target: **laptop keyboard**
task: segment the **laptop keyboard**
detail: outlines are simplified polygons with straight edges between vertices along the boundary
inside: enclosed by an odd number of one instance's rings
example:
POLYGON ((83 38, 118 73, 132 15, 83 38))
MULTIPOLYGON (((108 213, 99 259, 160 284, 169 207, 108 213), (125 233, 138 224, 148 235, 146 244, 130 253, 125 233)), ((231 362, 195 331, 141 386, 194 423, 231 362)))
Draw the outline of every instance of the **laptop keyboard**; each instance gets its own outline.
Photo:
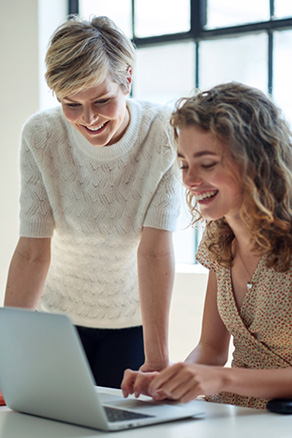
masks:
POLYGON ((104 406, 105 411, 109 421, 112 422, 126 421, 134 419, 149 418, 154 416, 151 415, 147 415, 125 410, 115 408, 104 406))

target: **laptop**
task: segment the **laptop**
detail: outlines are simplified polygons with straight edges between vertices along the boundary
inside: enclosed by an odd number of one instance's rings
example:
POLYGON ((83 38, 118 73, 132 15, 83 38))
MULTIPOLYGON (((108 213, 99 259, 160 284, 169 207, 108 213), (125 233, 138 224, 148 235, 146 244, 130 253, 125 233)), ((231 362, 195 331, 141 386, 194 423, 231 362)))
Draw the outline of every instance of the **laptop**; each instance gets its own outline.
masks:
POLYGON ((60 314, 52 314, 23 309, 5 307, 0 309, 0 387, 7 406, 16 411, 95 429, 107 431, 120 430, 160 423, 201 415, 192 404, 154 402, 150 397, 145 400, 129 399, 102 392, 102 388, 95 386, 95 382, 76 329, 68 317, 60 314))

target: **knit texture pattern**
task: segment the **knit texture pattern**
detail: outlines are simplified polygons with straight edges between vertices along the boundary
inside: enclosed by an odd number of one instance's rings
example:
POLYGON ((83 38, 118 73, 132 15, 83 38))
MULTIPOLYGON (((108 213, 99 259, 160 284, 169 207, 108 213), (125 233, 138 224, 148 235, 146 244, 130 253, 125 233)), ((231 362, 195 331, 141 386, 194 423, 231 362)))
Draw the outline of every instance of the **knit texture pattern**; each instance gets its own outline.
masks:
POLYGON ((21 157, 20 235, 27 237, 52 237, 52 260, 38 310, 68 314, 75 324, 98 328, 120 328, 140 325, 142 321, 139 300, 137 265, 137 251, 143 227, 152 227, 171 231, 175 230, 180 204, 180 184, 175 159, 172 129, 169 124, 169 109, 148 103, 129 99, 127 103, 130 114, 130 123, 125 134, 119 142, 110 146, 100 148, 92 146, 64 117, 60 107, 39 113, 31 117, 24 127, 22 138, 21 157))

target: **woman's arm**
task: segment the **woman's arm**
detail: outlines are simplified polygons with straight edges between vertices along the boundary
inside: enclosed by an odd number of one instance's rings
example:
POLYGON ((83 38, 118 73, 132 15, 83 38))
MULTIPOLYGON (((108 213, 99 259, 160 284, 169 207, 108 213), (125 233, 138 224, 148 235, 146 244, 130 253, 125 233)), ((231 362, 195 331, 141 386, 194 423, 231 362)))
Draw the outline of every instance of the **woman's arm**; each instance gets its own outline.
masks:
POLYGON ((36 307, 42 292, 50 263, 50 250, 51 238, 32 238, 20 237, 11 262, 9 270, 5 297, 4 306, 32 308, 33 309, 36 307))
MULTIPOLYGON (((148 380, 147 393, 157 400, 161 399, 161 394, 166 397, 187 402, 201 395, 210 395, 222 392, 230 392, 245 396, 267 399, 292 397, 292 368, 278 369, 244 369, 223 367, 228 355, 229 335, 219 316, 215 299, 216 283, 215 275, 211 272, 209 278, 204 313, 201 338, 198 345, 188 357, 184 363, 175 364, 148 380)), ((142 385, 145 391, 145 382, 137 382, 142 385)))
MULTIPOLYGON (((204 309, 202 328, 201 335, 199 343, 186 359, 185 363, 173 365, 160 373, 142 373, 126 370, 122 384, 123 393, 126 396, 131 393, 135 393, 137 397, 142 393, 147 395, 151 395, 155 394, 154 398, 160 399, 166 397, 162 386, 170 379, 175 378, 176 385, 184 384, 185 376, 180 380, 181 374, 176 377, 181 368, 186 370, 192 368, 193 364, 221 365, 222 366, 227 362, 228 355, 230 336, 223 323, 219 315, 217 308, 217 283, 215 273, 210 272, 209 276, 204 309), (157 393, 160 384, 162 389, 157 393)), ((170 392, 167 396, 171 397, 170 392)))
MULTIPOLYGON (((147 392, 155 399, 160 400, 161 396, 177 399, 184 401, 188 401, 200 395, 206 395, 209 391, 211 387, 216 393, 220 383, 216 373, 212 377, 211 370, 214 369, 221 372, 228 358, 230 335, 223 323, 219 314, 217 306, 217 285, 216 274, 210 270, 208 280, 200 339, 198 344, 186 359, 184 363, 178 363, 166 369, 149 381, 147 392)), ((137 379, 136 386, 140 385, 145 389, 145 383, 141 379, 137 379)), ((134 384, 134 390, 137 394, 137 388, 134 384)))
POLYGON ((266 399, 281 398, 292 398, 292 368, 278 369, 246 369, 221 367, 181 363, 172 366, 160 373, 148 382, 147 393, 157 400, 161 400, 161 394, 163 394, 163 398, 167 397, 184 402, 188 402, 200 395, 210 395, 222 392, 229 392, 244 396, 266 399))
POLYGON ((147 227, 142 230, 142 235, 138 251, 138 267, 140 298, 143 324, 145 355, 145 364, 140 368, 144 371, 156 371, 164 368, 169 364, 168 347, 168 333, 169 311, 174 279, 174 260, 172 238, 172 233, 168 231, 147 227))
POLYGON ((231 392, 244 396, 248 396, 266 399, 281 398, 292 398, 292 367, 287 368, 275 369, 249 369, 227 368, 223 369, 222 375, 224 379, 224 391, 231 392))

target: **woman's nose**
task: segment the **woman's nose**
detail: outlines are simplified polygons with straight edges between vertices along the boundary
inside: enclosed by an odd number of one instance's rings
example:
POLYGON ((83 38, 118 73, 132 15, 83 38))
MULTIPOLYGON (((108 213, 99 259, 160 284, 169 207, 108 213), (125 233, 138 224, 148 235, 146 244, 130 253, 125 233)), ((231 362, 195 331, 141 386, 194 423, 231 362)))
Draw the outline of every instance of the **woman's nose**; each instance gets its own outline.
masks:
POLYGON ((98 115, 92 108, 84 108, 83 113, 83 120, 86 124, 90 125, 94 122, 97 121, 99 116, 98 115))
POLYGON ((202 177, 198 169, 196 168, 189 168, 187 172, 183 175, 183 181, 185 185, 189 187, 198 186, 202 183, 202 177))

